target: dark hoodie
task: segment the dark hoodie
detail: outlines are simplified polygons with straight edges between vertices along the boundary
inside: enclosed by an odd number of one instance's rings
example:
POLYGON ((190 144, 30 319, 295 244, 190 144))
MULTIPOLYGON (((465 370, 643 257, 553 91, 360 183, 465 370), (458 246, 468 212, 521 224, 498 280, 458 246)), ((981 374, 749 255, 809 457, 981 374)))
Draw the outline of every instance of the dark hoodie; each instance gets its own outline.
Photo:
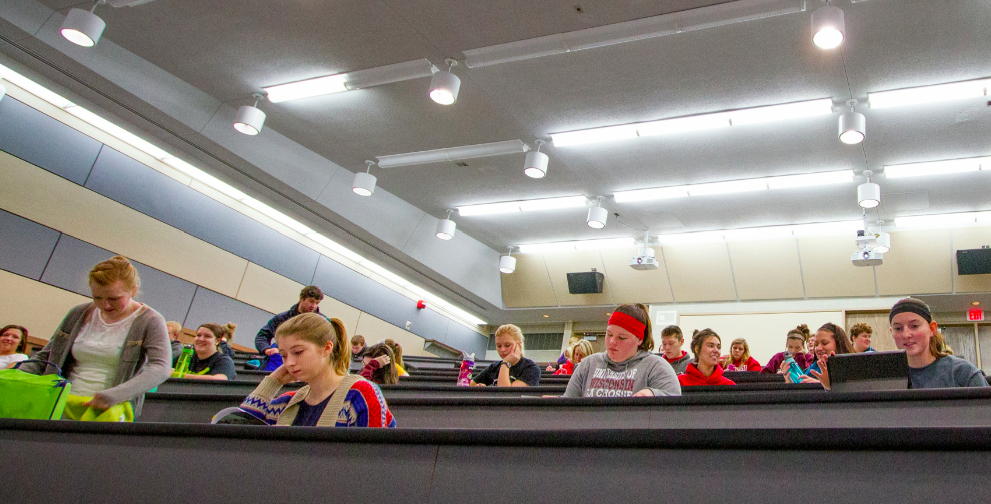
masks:
POLYGON ((682 356, 674 360, 668 359, 666 355, 662 353, 659 355, 672 366, 677 374, 681 374, 685 372, 685 370, 692 359, 690 355, 686 352, 682 350, 682 356))
POLYGON ((655 396, 681 396, 681 388, 673 368, 663 359, 649 352, 641 350, 629 359, 618 363, 611 360, 606 353, 596 353, 582 360, 576 368, 563 397, 629 397, 641 390, 649 388, 655 396))

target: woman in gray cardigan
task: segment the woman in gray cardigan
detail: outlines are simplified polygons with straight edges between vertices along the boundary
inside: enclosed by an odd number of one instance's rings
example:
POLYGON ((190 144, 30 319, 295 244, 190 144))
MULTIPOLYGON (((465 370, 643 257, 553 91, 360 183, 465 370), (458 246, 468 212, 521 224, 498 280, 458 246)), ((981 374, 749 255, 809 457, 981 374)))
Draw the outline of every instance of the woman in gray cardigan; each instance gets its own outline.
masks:
POLYGON ((131 401, 135 417, 139 416, 145 393, 165 381, 171 375, 171 348, 164 318, 153 309, 132 299, 137 292, 140 281, 136 271, 126 258, 118 256, 95 265, 88 275, 93 302, 77 306, 70 310, 46 346, 19 369, 36 374, 52 374, 58 372, 57 365, 72 385, 70 395, 93 397, 82 405, 102 411, 125 401, 131 401))

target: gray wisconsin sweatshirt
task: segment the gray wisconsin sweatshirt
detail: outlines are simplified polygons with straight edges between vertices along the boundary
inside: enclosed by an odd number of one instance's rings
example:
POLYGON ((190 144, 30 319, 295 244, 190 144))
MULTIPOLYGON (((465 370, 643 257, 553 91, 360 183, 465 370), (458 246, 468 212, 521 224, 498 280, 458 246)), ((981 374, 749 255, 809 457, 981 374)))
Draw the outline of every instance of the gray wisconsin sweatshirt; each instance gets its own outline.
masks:
POLYGON ((645 388, 651 389, 655 396, 681 396, 680 384, 673 367, 662 358, 642 350, 628 360, 618 363, 611 360, 606 353, 593 354, 581 361, 575 370, 567 386, 564 397, 628 397, 645 388))

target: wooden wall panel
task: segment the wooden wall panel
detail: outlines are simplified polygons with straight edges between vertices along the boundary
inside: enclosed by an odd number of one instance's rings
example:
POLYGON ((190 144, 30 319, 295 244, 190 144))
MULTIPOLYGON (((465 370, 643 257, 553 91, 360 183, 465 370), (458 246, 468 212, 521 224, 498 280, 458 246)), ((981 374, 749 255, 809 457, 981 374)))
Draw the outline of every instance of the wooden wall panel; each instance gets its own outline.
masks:
POLYGON ((768 240, 738 241, 727 242, 738 295, 741 300, 790 299, 803 298, 804 294, 798 250, 794 238, 768 240))
POLYGON ((884 264, 876 267, 878 291, 879 295, 884 296, 942 293, 952 293, 952 267, 950 235, 950 229, 928 229, 924 230, 891 231, 891 252, 884 254, 884 264))
POLYGON ((806 296, 810 298, 825 297, 872 297, 876 295, 874 272, 872 267, 857 267, 852 264, 850 256, 856 250, 854 236, 834 236, 832 237, 803 237, 798 239, 806 296))
POLYGON ((654 247, 656 258, 660 265, 658 269, 645 271, 635 270, 629 266, 629 260, 637 255, 640 247, 625 249, 608 249, 599 251, 615 304, 638 303, 668 303, 673 302, 670 285, 664 263, 662 247, 654 247))
POLYGON ((663 254, 676 302, 725 301, 737 299, 728 252, 726 243, 663 246, 663 254))

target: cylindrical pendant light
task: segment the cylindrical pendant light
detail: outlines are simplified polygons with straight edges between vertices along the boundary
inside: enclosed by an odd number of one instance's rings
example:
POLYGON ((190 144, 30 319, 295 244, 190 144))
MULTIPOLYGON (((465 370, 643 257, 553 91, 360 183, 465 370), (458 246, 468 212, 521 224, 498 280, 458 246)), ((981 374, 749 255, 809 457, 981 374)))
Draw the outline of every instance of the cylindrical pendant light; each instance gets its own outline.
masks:
POLYGON ((429 95, 431 99, 437 103, 444 105, 450 105, 456 103, 461 83, 460 78, 451 72, 452 67, 457 65, 457 61, 451 58, 448 58, 444 61, 449 65, 449 69, 445 71, 442 70, 435 73, 432 78, 429 95))
POLYGON ((83 9, 71 8, 62 24, 60 32, 64 38, 75 44, 85 47, 93 47, 99 40, 107 24, 98 16, 94 13, 96 6, 104 2, 102 0, 95 3, 89 12, 83 9))
POLYGON ((601 207, 601 202, 604 197, 598 196, 596 206, 589 208, 587 219, 587 225, 595 229, 601 229, 605 227, 608 216, 608 212, 605 208, 601 207))
POLYGON ((500 272, 504 274, 512 274, 515 270, 517 259, 511 256, 512 251, 513 247, 509 247, 509 251, 507 255, 500 257, 499 268, 500 272))
POLYGON ((867 178, 867 182, 859 185, 857 191, 858 197, 858 201, 861 207, 866 208, 872 208, 877 207, 880 203, 881 192, 878 184, 870 182, 870 176, 872 175, 872 171, 865 169, 864 174, 867 178))
POLYGON ((455 233, 456 223, 449 218, 454 211, 449 209, 447 212, 447 217, 438 221, 438 224, 436 230, 436 237, 442 240, 452 240, 455 233))
POLYGON ((370 169, 375 163, 374 161, 366 160, 365 162, 367 166, 366 173, 359 172, 355 173, 352 187, 352 191, 359 196, 371 196, 376 186, 377 178, 370 174, 370 169))
POLYGON ((879 253, 885 253, 889 251, 891 247, 890 240, 890 235, 886 232, 880 231, 876 239, 876 243, 874 247, 873 246, 873 251, 879 253))
POLYGON ((260 94, 254 93, 255 102, 253 106, 244 105, 238 109, 233 126, 240 133, 251 136, 258 135, 262 129, 267 115, 257 107, 258 102, 265 98, 260 94))
POLYGON ((817 9, 812 13, 811 20, 813 39, 813 44, 822 49, 833 49, 841 45, 845 37, 845 24, 843 10, 828 4, 817 9))
POLYGON ((546 175, 548 166, 549 158, 546 154, 539 151, 541 147, 546 143, 539 139, 535 142, 537 146, 536 149, 527 153, 525 163, 524 173, 531 178, 542 178, 546 175))
POLYGON ((839 116, 839 140, 846 144, 852 145, 860 143, 866 138, 866 117, 862 114, 855 111, 855 107, 858 103, 857 100, 848 100, 847 105, 851 108, 839 116))

